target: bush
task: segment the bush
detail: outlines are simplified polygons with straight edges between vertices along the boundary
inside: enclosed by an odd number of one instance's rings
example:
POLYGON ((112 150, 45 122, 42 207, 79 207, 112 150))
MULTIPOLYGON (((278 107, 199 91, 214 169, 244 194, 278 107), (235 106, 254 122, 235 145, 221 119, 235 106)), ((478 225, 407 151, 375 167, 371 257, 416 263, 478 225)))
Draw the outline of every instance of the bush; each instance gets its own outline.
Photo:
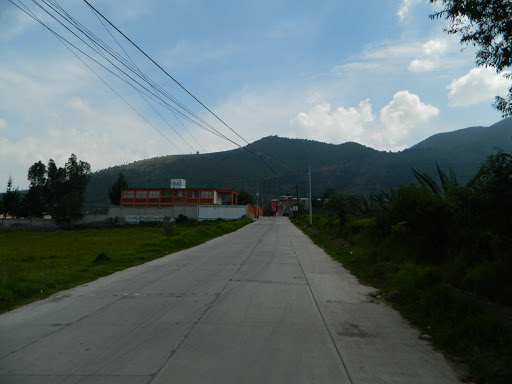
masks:
POLYGON ((180 214, 176 219, 176 223, 179 224, 184 224, 188 223, 189 220, 188 217, 182 214, 180 214))
POLYGON ((111 259, 103 252, 102 252, 97 255, 97 256, 93 261, 93 263, 98 264, 108 263, 111 259))
POLYGON ((174 221, 175 220, 166 219, 162 224, 162 231, 164 235, 170 237, 175 235, 176 229, 176 225, 174 221))
POLYGON ((418 262, 438 264, 447 257, 447 251, 450 247, 451 237, 453 230, 453 219, 452 214, 445 202, 430 191, 414 185, 401 187, 395 191, 387 209, 377 209, 376 220, 376 227, 381 236, 391 235, 400 241, 408 243, 413 249, 418 262))

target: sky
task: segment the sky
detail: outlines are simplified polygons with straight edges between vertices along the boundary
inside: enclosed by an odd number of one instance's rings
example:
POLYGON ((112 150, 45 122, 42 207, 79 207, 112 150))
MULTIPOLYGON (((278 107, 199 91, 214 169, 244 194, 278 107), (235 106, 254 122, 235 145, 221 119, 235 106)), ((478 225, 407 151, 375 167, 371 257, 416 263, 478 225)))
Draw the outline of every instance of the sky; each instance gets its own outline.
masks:
MULTIPOLYGON (((28 187, 27 170, 34 162, 53 160, 62 167, 71 154, 90 164, 93 171, 158 156, 214 152, 233 149, 271 135, 307 139, 336 144, 352 141, 380 150, 401 151, 435 134, 473 126, 490 126, 502 118, 491 106, 496 95, 505 95, 510 83, 492 69, 475 67, 475 47, 461 45, 458 38, 442 32, 447 22, 428 18, 435 10, 428 0, 329 0, 300 2, 284 0, 261 1, 155 0, 89 0, 91 4, 145 52, 171 76, 214 113, 221 121, 205 109, 118 33, 104 26, 83 0, 51 0, 122 56, 125 52, 140 70, 204 123, 194 124, 159 104, 150 103, 125 82, 60 41, 49 31, 6 0, 0 0, 0 191, 4 191, 9 177, 20 190, 28 187)), ((52 29, 86 52, 87 47, 30 0, 11 0, 16 4, 29 10, 52 29)), ((37 1, 48 10, 42 0, 37 1)))

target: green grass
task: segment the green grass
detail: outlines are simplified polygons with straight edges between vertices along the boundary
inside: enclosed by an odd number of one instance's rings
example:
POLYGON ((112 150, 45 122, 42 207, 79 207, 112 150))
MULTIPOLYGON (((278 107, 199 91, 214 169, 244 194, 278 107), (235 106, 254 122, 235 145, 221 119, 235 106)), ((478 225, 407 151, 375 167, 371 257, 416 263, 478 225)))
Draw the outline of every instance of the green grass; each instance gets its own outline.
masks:
POLYGON ((446 272, 442 266, 418 264, 411 255, 409 244, 392 235, 377 242, 373 232, 374 219, 364 218, 350 218, 342 232, 339 223, 334 219, 319 216, 314 218, 312 228, 308 225, 306 219, 294 220, 295 224, 317 244, 342 264, 363 282, 376 287, 392 306, 401 312, 403 316, 424 333, 431 336, 433 345, 440 349, 453 361, 467 366, 472 381, 480 383, 512 383, 512 332, 510 324, 493 314, 487 312, 478 299, 464 294, 447 283, 446 272))
POLYGON ((56 292, 92 281, 102 276, 164 256, 174 252, 195 246, 213 238, 232 232, 252 222, 246 218, 237 221, 227 222, 212 222, 190 223, 177 225, 174 236, 164 236, 161 225, 142 225, 66 231, 44 232, 24 230, 14 231, 0 231, 0 314, 19 306, 48 297, 56 292))

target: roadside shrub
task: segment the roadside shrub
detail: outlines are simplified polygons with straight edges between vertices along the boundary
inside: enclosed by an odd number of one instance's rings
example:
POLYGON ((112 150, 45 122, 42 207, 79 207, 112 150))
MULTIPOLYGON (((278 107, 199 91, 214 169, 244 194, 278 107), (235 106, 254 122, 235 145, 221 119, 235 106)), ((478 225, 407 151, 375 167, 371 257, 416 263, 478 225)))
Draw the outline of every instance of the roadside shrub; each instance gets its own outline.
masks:
POLYGON ((180 214, 175 220, 177 224, 184 224, 188 223, 189 220, 188 217, 182 214, 180 214))
POLYGON ((369 235, 374 235, 376 230, 376 217, 358 217, 354 216, 350 217, 346 224, 344 233, 348 236, 363 233, 369 235))
POLYGON ((410 244, 415 250, 415 254, 418 262, 438 264, 447 257, 447 251, 450 246, 453 220, 451 212, 444 201, 427 189, 413 185, 405 187, 403 186, 395 191, 387 209, 377 209, 376 220, 376 229, 384 236, 393 235, 396 239, 410 244))
POLYGON ((100 252, 93 261, 93 263, 97 264, 101 264, 109 262, 111 260, 104 252, 100 252))
POLYGON ((164 235, 170 237, 170 236, 174 236, 176 231, 176 225, 174 221, 175 220, 171 220, 167 219, 162 223, 162 231, 164 235))
POLYGON ((510 276, 511 262, 501 262, 485 260, 480 263, 468 269, 462 283, 463 288, 478 295, 487 297, 492 300, 506 304, 512 304, 512 285, 510 276))

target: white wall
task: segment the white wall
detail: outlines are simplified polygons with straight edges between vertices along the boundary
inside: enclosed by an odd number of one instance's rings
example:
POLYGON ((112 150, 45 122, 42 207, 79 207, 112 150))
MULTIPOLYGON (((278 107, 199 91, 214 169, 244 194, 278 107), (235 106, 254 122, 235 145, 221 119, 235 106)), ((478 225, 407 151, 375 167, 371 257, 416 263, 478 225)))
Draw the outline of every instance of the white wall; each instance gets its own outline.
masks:
POLYGON ((247 205, 199 205, 198 208, 198 221, 207 220, 218 220, 216 219, 234 220, 238 219, 247 215, 247 205))

